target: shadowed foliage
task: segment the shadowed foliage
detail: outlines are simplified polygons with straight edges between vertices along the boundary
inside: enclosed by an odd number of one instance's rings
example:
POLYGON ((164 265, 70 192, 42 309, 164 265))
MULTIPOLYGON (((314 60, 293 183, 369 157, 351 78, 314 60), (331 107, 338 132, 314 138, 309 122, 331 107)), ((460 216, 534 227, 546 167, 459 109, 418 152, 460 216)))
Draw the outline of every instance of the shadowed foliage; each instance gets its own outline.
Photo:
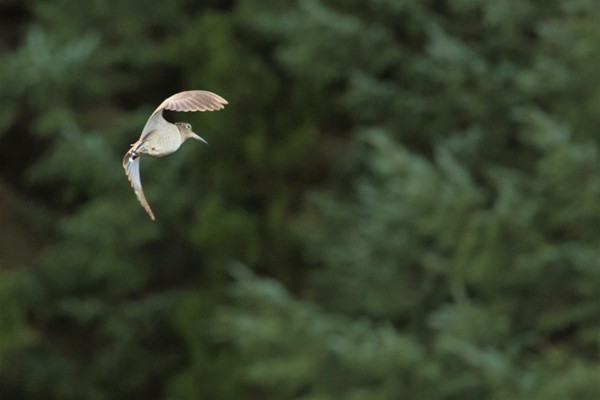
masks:
POLYGON ((319 399, 454 399, 593 400, 600 391, 600 170, 598 134, 600 98, 600 8, 595 1, 510 1, 307 0, 169 1, 50 0, 0 3, 0 350, 0 399, 319 399), (168 95, 187 89, 212 90, 230 103, 218 113, 164 113, 168 120, 188 122, 211 146, 187 145, 168 158, 144 159, 141 180, 158 220, 151 222, 132 193, 120 160, 139 135, 148 116, 168 95))

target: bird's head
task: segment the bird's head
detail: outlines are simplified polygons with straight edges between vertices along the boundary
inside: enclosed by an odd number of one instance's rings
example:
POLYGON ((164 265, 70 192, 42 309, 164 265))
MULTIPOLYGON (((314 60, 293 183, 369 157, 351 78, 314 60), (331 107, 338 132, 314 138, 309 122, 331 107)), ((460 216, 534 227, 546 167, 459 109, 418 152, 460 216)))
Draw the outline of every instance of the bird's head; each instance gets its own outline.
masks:
POLYGON ((177 122, 175 124, 178 128, 181 135, 184 141, 190 138, 203 142, 207 144, 208 144, 206 140, 196 134, 192 131, 192 126, 188 123, 177 122))

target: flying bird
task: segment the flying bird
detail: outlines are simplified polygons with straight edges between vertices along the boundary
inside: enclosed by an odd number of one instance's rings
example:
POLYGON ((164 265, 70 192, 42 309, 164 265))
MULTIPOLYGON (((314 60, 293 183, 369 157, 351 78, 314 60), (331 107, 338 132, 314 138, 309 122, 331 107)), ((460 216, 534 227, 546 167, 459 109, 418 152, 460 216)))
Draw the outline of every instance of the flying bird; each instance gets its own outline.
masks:
POLYGON ((163 118, 163 109, 182 112, 203 111, 214 111, 222 109, 228 102, 218 95, 208 91, 198 90, 179 92, 164 100, 151 115, 146 123, 138 141, 132 144, 130 149, 125 155, 123 161, 123 167, 138 199, 152 220, 155 220, 155 216, 146 199, 142 187, 139 170, 140 158, 143 155, 158 157, 166 156, 178 150, 184 141, 191 138, 206 143, 204 139, 193 132, 190 124, 181 122, 171 123, 163 118))

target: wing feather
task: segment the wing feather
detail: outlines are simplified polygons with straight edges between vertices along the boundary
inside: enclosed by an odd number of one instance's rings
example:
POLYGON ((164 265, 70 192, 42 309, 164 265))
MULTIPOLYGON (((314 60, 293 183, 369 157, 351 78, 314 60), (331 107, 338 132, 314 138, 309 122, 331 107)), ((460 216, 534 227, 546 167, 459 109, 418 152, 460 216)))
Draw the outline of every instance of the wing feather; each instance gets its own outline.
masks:
POLYGON ((222 109, 228 102, 220 96, 212 92, 200 90, 193 90, 178 93, 164 100, 155 111, 156 112, 162 109, 184 112, 197 111, 214 111, 222 109))
POLYGON ((156 109, 149 118, 142 132, 140 139, 142 139, 151 131, 159 128, 163 124, 168 122, 163 118, 162 113, 164 109, 172 111, 184 112, 205 111, 214 111, 222 109, 228 102, 220 96, 212 92, 201 90, 194 90, 190 91, 185 91, 177 93, 164 100, 156 109))
POLYGON ((146 199, 143 191, 140 176, 139 167, 140 161, 140 157, 135 157, 131 150, 126 153, 126 154, 123 160, 123 166, 126 172, 128 178, 135 193, 138 200, 143 207, 146 211, 152 220, 155 220, 155 216, 146 199))

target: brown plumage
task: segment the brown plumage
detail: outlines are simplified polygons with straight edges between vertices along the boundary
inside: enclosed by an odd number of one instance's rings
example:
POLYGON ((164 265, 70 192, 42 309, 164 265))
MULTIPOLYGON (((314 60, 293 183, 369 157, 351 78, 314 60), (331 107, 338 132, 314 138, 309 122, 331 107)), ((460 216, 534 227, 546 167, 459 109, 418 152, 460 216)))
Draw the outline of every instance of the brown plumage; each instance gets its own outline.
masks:
POLYGON ((162 115, 164 109, 183 112, 204 111, 213 111, 223 109, 227 101, 221 97, 211 92, 199 90, 179 92, 164 100, 152 114, 146 123, 138 141, 134 143, 123 159, 123 167, 138 199, 152 220, 156 219, 145 197, 140 179, 139 166, 140 156, 145 155, 157 157, 163 157, 176 151, 184 141, 190 138, 207 143, 204 139, 194 133, 190 124, 184 123, 171 123, 165 120, 162 115))

